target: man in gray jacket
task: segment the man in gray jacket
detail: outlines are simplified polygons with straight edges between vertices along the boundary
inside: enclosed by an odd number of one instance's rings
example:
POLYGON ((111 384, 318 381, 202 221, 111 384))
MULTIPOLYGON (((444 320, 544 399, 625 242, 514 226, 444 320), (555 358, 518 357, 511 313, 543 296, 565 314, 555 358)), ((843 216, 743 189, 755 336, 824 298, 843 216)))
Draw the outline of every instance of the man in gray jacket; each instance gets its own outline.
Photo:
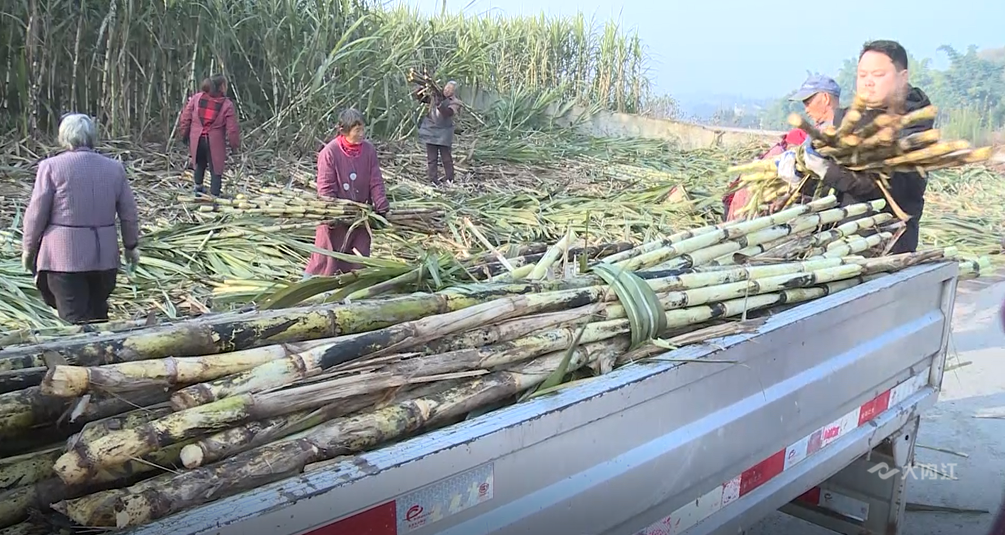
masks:
POLYGON ((451 80, 442 88, 442 94, 423 95, 422 101, 429 104, 429 113, 423 118, 418 131, 420 141, 426 145, 427 153, 427 174, 430 181, 434 183, 439 183, 438 172, 438 161, 442 161, 444 169, 444 178, 447 183, 452 182, 454 178, 454 170, 451 150, 455 130, 454 119, 461 107, 461 103, 455 96, 457 83, 451 80))

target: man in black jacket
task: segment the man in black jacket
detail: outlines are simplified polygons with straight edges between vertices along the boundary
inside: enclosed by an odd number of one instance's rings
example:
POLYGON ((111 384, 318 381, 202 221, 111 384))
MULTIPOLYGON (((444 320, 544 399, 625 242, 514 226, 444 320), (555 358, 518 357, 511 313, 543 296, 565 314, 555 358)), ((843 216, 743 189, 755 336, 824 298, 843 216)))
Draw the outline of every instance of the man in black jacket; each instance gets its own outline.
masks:
MULTIPOLYGON (((898 42, 879 40, 865 44, 860 54, 856 87, 857 94, 866 101, 867 107, 859 124, 868 124, 878 115, 889 110, 899 113, 905 113, 924 108, 932 103, 921 89, 911 86, 908 81, 908 59, 906 51, 898 42)), ((917 172, 895 172, 889 178, 889 191, 892 198, 905 213, 911 216, 906 223, 906 229, 892 249, 892 253, 914 252, 917 248, 919 239, 919 224, 923 211, 927 180, 917 172)), ((841 196, 842 205, 883 198, 883 194, 870 174, 849 171, 809 150, 805 154, 804 162, 809 170, 822 178, 825 185, 834 188, 841 196)), ((934 121, 923 121, 901 131, 901 137, 933 128, 934 121)), ((846 110, 841 110, 835 118, 835 124, 839 124, 846 110)), ((888 204, 887 211, 892 211, 888 204)))

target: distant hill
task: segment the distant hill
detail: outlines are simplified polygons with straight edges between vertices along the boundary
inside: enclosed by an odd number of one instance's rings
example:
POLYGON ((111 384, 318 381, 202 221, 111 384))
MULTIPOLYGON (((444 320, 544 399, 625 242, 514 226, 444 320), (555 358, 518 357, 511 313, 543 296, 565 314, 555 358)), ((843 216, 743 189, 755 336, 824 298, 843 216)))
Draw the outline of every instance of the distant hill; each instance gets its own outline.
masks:
POLYGON ((752 118, 758 116, 762 110, 771 105, 776 99, 754 99, 740 95, 720 94, 696 94, 689 94, 673 95, 678 103, 681 116, 685 120, 702 123, 719 122, 713 120, 725 113, 731 117, 748 116, 752 118))

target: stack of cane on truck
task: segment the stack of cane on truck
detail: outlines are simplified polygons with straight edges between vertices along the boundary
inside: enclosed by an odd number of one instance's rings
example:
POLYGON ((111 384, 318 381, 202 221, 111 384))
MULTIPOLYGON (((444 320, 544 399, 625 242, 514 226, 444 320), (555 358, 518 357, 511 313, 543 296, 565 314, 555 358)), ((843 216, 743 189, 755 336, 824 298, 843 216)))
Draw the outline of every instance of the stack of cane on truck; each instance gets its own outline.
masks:
MULTIPOLYGON (((877 115, 869 122, 862 121, 867 103, 857 96, 838 127, 830 126, 819 130, 798 114, 790 114, 789 123, 807 133, 813 150, 820 155, 852 171, 863 172, 875 181, 895 215, 903 222, 910 218, 897 204, 891 196, 887 178, 890 173, 900 171, 918 171, 923 177, 929 171, 984 162, 992 159, 993 147, 974 148, 965 140, 943 140, 940 131, 933 128, 901 137, 901 131, 920 123, 934 121, 939 110, 931 105, 903 115, 888 112, 877 115)), ((767 160, 760 160, 730 168, 729 173, 742 173, 738 187, 752 190, 751 200, 740 211, 748 216, 770 209, 792 205, 808 192, 812 198, 832 193, 804 163, 807 147, 801 144, 795 151, 795 168, 801 181, 794 183, 779 175, 779 166, 782 156, 767 160)))
POLYGON ((483 266, 471 266, 472 282, 429 293, 392 293, 285 308, 216 314, 157 325, 130 324, 103 332, 59 336, 0 349, 0 528, 22 535, 57 533, 62 529, 129 528, 299 474, 309 465, 360 453, 402 440, 422 440, 421 433, 471 418, 555 389, 573 379, 587 380, 688 344, 757 329, 758 315, 829 295, 919 263, 956 261, 965 277, 977 275, 990 264, 986 259, 962 260, 952 247, 885 256, 881 253, 894 236, 884 228, 894 219, 882 199, 840 207, 834 195, 749 220, 685 229, 635 244, 592 243, 572 231, 540 253, 505 255, 488 244, 483 266))

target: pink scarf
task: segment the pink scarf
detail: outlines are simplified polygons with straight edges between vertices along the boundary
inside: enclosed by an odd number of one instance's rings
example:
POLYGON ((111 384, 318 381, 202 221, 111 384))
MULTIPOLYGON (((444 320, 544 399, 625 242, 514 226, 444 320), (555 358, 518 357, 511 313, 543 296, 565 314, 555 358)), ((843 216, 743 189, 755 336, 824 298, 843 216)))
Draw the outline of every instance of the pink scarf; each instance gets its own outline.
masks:
POLYGON ((360 155, 362 148, 362 143, 352 143, 343 135, 339 134, 336 139, 338 145, 343 152, 345 154, 350 157, 356 157, 360 155))

